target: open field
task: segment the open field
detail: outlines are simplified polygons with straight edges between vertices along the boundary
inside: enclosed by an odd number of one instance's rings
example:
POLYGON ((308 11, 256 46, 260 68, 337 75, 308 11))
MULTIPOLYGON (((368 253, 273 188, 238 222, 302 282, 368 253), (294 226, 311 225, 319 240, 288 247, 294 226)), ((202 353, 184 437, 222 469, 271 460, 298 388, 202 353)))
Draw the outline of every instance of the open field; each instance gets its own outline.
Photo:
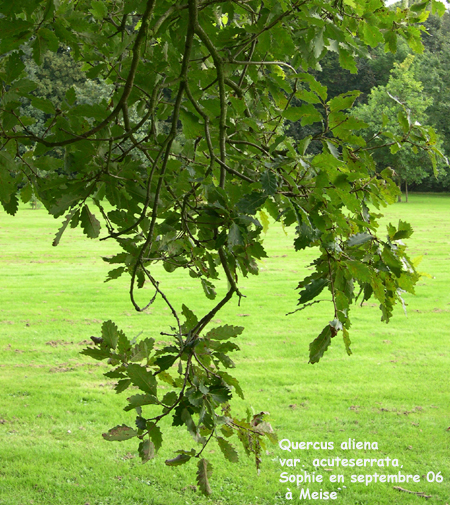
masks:
MULTIPOLYGON (((271 412, 270 421, 281 439, 296 441, 334 441, 335 450, 282 451, 276 444, 268 448, 259 477, 252 462, 242 454, 238 464, 226 463, 217 447, 207 447, 207 458, 213 463, 212 496, 208 499, 195 492, 195 465, 168 468, 164 464, 183 439, 186 450, 191 448, 191 439, 168 425, 163 429, 164 444, 158 457, 145 465, 140 464, 135 440, 118 443, 106 443, 100 435, 117 424, 134 423, 134 413, 122 411, 126 395, 115 395, 112 381, 102 376, 107 367, 78 354, 91 335, 99 335, 102 320, 111 318, 129 335, 158 336, 169 324, 167 309, 158 301, 144 314, 135 314, 127 297, 127 278, 103 284, 108 268, 100 256, 114 254, 113 244, 85 239, 79 230, 69 230, 56 249, 50 245, 59 224, 40 209, 23 208, 15 218, 0 212, 0 397, 0 505, 135 505, 192 505, 196 504, 271 505, 300 502, 297 484, 279 482, 281 472, 301 474, 301 470, 314 471, 314 458, 397 458, 403 467, 335 468, 328 463, 315 471, 324 476, 324 482, 305 485, 312 491, 337 491, 337 500, 309 500, 321 503, 384 505, 425 503, 424 498, 392 489, 396 486, 433 496, 426 503, 449 504, 450 498, 450 196, 410 195, 410 203, 395 205, 385 211, 390 221, 408 220, 416 232, 409 241, 411 257, 424 256, 418 269, 430 275, 419 280, 416 297, 408 296, 407 318, 400 306, 389 326, 379 322, 380 314, 374 302, 354 309, 354 323, 351 333, 353 355, 348 357, 338 337, 318 365, 308 365, 308 344, 331 318, 331 305, 320 304, 286 318, 285 313, 295 309, 297 284, 315 253, 297 254, 291 246, 293 229, 288 237, 275 225, 270 229, 265 243, 270 257, 262 262, 260 276, 241 280, 245 298, 239 308, 233 303, 217 316, 222 322, 245 325, 235 371, 247 396, 233 405, 243 415, 247 407, 271 412), (399 474, 420 475, 420 483, 351 483, 351 475, 399 474), (349 440, 378 442, 378 450, 341 450, 340 443, 349 440), (281 467, 279 458, 300 458, 297 468, 281 467), (427 482, 430 472, 441 472, 443 483, 427 482), (344 474, 345 483, 329 483, 331 474, 344 474), (294 495, 292 502, 284 499, 288 486, 294 495)), ((164 288, 191 308, 209 306, 210 300, 194 295, 195 281, 177 272, 166 276, 164 288)))

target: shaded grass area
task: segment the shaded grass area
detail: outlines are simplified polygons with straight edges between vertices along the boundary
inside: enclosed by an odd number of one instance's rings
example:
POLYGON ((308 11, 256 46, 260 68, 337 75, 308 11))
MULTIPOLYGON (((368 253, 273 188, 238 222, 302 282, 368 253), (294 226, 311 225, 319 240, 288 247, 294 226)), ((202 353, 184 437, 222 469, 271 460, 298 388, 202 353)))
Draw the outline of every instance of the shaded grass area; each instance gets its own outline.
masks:
MULTIPOLYGON (((113 244, 87 240, 76 230, 70 230, 56 249, 50 246, 58 225, 41 210, 24 209, 14 218, 0 214, 0 347, 2 357, 0 365, 1 396, 0 411, 0 504, 175 504, 284 504, 287 487, 294 493, 292 503, 299 502, 297 484, 279 482, 281 472, 300 474, 302 470, 324 475, 324 482, 309 484, 310 491, 338 491, 338 504, 422 504, 425 499, 392 489, 394 485, 433 496, 427 503, 448 503, 450 495, 450 402, 449 385, 450 355, 450 257, 449 196, 411 195, 409 204, 398 204, 385 211, 390 221, 408 220, 416 231, 409 243, 412 256, 424 256, 419 268, 430 276, 420 278, 416 297, 407 296, 408 316, 399 308, 389 326, 379 322, 380 314, 374 301, 353 309, 354 322, 351 333, 353 355, 348 358, 338 337, 320 363, 308 366, 308 344, 332 317, 331 304, 324 302, 288 317, 284 315, 296 308, 296 285, 306 273, 315 252, 297 254, 291 249, 292 238, 273 224, 265 243, 270 257, 262 262, 260 276, 241 280, 244 298, 239 308, 234 302, 217 316, 217 322, 245 325, 235 372, 246 394, 246 400, 233 402, 233 409, 243 416, 247 407, 270 412, 270 420, 280 438, 295 441, 334 441, 335 450, 297 450, 290 453, 269 445, 258 477, 252 462, 242 454, 238 465, 226 464, 217 446, 208 447, 206 457, 213 463, 212 496, 204 499, 195 489, 194 466, 167 468, 164 463, 178 448, 191 449, 191 437, 166 423, 163 430, 164 444, 157 459, 141 465, 134 440, 107 444, 100 435, 116 424, 134 424, 134 414, 123 412, 126 395, 115 395, 112 381, 102 376, 107 367, 78 354, 91 335, 98 335, 102 320, 111 318, 129 335, 153 336, 158 342, 170 323, 167 308, 158 300, 145 314, 134 313, 127 297, 127 279, 102 284, 109 267, 99 257, 115 253, 113 244), (313 468, 314 458, 337 458, 397 458, 403 467, 335 468, 313 468), (420 483, 378 484, 350 483, 351 475, 400 472, 421 475, 420 483), (341 450, 340 443, 349 440, 378 442, 378 450, 341 450), (279 458, 297 458, 302 461, 294 468, 281 467, 279 458), (427 482, 427 472, 442 472, 443 483, 427 482), (328 482, 331 474, 344 474, 345 483, 328 482)), ((200 314, 211 302, 199 294, 197 282, 177 271, 164 277, 162 286, 179 307, 183 302, 200 314)), ((154 293, 145 288, 139 295, 143 301, 154 293)))

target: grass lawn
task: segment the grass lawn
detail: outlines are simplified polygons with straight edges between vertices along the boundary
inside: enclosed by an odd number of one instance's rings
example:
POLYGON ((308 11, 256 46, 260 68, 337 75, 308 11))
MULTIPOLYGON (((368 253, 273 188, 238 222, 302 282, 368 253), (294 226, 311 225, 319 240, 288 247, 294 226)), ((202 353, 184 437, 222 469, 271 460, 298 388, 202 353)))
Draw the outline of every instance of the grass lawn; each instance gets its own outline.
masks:
MULTIPOLYGON (((141 465, 135 440, 110 444, 100 435, 117 424, 133 425, 135 414, 123 411, 126 395, 115 395, 113 381, 102 376, 106 366, 78 354, 92 335, 99 335, 102 320, 113 319, 130 337, 142 332, 158 341, 170 322, 167 308, 159 300, 144 314, 135 313, 128 299, 127 278, 103 284, 109 267, 100 257, 114 253, 114 244, 86 239, 79 230, 68 230, 57 249, 50 245, 59 224, 40 209, 23 208, 15 218, 0 213, 0 396, 0 505, 135 505, 192 505, 196 504, 273 505, 288 503, 323 503, 380 505, 425 503, 423 497, 394 489, 395 486, 432 497, 426 503, 449 504, 450 500, 450 195, 412 195, 408 204, 400 203, 385 210, 386 217, 395 223, 400 219, 411 222, 416 232, 409 241, 411 257, 424 256, 418 270, 428 273, 418 283, 416 296, 407 296, 407 317, 400 306, 389 326, 379 322, 381 315, 374 301, 353 309, 354 321, 351 333, 353 355, 348 357, 338 337, 319 364, 308 365, 308 344, 332 317, 331 305, 319 304, 288 317, 284 315, 296 307, 298 281, 303 277, 315 252, 296 254, 291 246, 293 229, 286 237, 281 227, 271 226, 265 244, 270 257, 262 262, 260 275, 240 281, 245 296, 239 308, 234 302, 217 316, 219 322, 245 326, 236 360, 236 372, 247 398, 233 401, 233 409, 243 415, 247 407, 270 412, 270 420, 280 439, 296 442, 334 442, 334 449, 299 449, 288 452, 275 445, 267 447, 260 476, 256 474, 253 462, 242 453, 238 464, 226 463, 217 446, 208 446, 206 456, 214 467, 211 498, 204 498, 195 488, 195 465, 167 468, 163 460, 174 457, 174 450, 192 447, 191 438, 168 424, 163 427, 164 445, 156 459, 141 465), (351 482, 361 476, 399 473, 419 476, 419 482, 382 483, 351 482), (335 467, 336 457, 352 459, 397 459, 399 466, 335 467), (280 482, 281 475, 305 475, 323 475, 323 482, 304 484, 280 482), (350 440, 376 442, 378 449, 341 449, 341 443, 350 440), (335 500, 298 499, 301 491, 338 493, 335 500), (295 467, 280 464, 284 459, 299 459, 295 467), (428 482, 440 471, 443 482, 428 482), (288 487, 293 494, 292 502, 285 498, 288 487), (329 481, 340 474, 345 482, 329 481)), ((177 271, 166 275, 162 286, 176 300, 199 312, 212 304, 198 290, 196 282, 177 271)), ((143 299, 152 293, 144 288, 140 294, 143 299)))

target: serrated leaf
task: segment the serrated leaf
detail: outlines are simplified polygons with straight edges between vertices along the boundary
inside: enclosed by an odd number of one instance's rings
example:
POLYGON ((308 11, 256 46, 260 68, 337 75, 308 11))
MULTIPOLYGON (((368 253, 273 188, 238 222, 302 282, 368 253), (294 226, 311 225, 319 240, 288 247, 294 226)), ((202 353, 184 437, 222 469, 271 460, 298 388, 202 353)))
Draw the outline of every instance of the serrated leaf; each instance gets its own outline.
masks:
POLYGON ((89 210, 88 206, 84 205, 80 216, 81 222, 81 226, 86 236, 90 238, 97 238, 99 234, 100 230, 100 222, 96 218, 89 210))
POLYGON ((115 369, 102 374, 106 377, 116 379, 126 378, 124 372, 119 369, 115 369))
POLYGON ((65 98, 68 104, 73 106, 76 100, 76 92, 74 88, 72 87, 68 89, 65 95, 65 98))
POLYGON ((310 358, 309 363, 313 364, 319 362, 319 361, 327 349, 331 342, 332 334, 331 327, 327 324, 321 333, 314 341, 310 343, 309 347, 310 353, 310 358))
POLYGON ((188 139, 195 139, 200 136, 204 135, 204 126, 199 123, 199 118, 194 114, 190 112, 180 108, 180 119, 182 123, 183 132, 187 140, 188 139))
POLYGON ((118 425, 102 435, 105 440, 110 441, 122 441, 127 440, 133 438, 137 436, 137 431, 125 425, 118 425))
POLYGON ((108 13, 108 9, 104 2, 100 0, 93 0, 91 4, 91 9, 88 10, 90 11, 97 20, 101 20, 106 17, 108 13))
POLYGON ((301 250, 311 246, 319 237, 320 239, 321 232, 317 229, 310 227, 306 223, 302 223, 296 230, 299 236, 294 240, 294 246, 296 251, 301 250))
POLYGON ((80 353, 80 354, 89 356, 90 357, 97 360, 102 360, 110 358, 110 351, 105 349, 91 348, 87 347, 89 348, 83 349, 80 353))
POLYGON ((224 439, 218 436, 217 440, 219 447, 221 450, 224 456, 227 460, 231 462, 236 463, 239 461, 239 457, 237 452, 233 445, 231 443, 224 439))
POLYGON ((220 352, 216 352, 215 354, 214 352, 214 357, 220 361, 224 366, 226 368, 235 368, 235 363, 225 354, 220 352))
POLYGON ((147 405, 159 404, 158 399, 153 395, 148 394, 144 395, 133 395, 126 400, 130 403, 124 408, 125 411, 129 411, 134 409, 140 407, 147 405))
POLYGON ((242 333, 245 327, 228 325, 223 325, 225 326, 221 326, 211 329, 204 337, 216 340, 224 340, 236 337, 242 333))
POLYGON ((231 394, 228 388, 222 387, 213 387, 215 388, 210 388, 209 394, 214 401, 218 403, 224 403, 231 399, 231 394))
POLYGON ((354 102, 361 92, 356 90, 356 91, 347 92, 337 96, 330 100, 328 103, 331 112, 339 111, 347 109, 352 107, 354 102))
POLYGON ((372 47, 376 47, 377 46, 384 41, 383 34, 377 26, 374 26, 366 22, 362 23, 362 30, 364 37, 365 42, 372 47))
POLYGON ((184 316, 186 320, 184 324, 187 330, 191 330, 192 329, 197 325, 198 321, 197 317, 184 303, 182 306, 182 313, 184 316))
POLYGON ((319 278, 312 281, 300 292, 300 296, 298 304, 301 305, 313 299, 319 295, 328 283, 328 279, 319 278))
POLYGON ((118 327, 113 321, 109 320, 103 322, 102 327, 102 332, 103 344, 113 349, 116 349, 118 341, 119 336, 118 327))
POLYGON ((239 226, 235 223, 233 222, 230 227, 228 235, 228 244, 233 247, 234 246, 240 246, 244 245, 244 240, 241 232, 239 226))
POLYGON ((209 483, 209 479, 212 473, 213 468, 211 464, 203 457, 198 463, 197 480, 196 478, 198 484, 201 491, 204 495, 209 496, 212 492, 209 483))
POLYGON ((283 117, 293 122, 301 120, 301 125, 304 126, 312 124, 315 122, 319 122, 323 119, 321 113, 315 108, 313 104, 308 103, 303 105, 299 107, 291 107, 287 109, 282 113, 283 117))
POLYGON ((10 200, 12 194, 14 194, 16 190, 11 176, 11 172, 15 170, 15 164, 13 159, 9 153, 5 151, 0 151, 0 199, 4 204, 8 204, 10 200))
POLYGON ((405 238, 409 238, 413 233, 413 230, 411 226, 408 222, 405 222, 400 220, 399 222, 398 229, 395 233, 391 238, 393 240, 400 240, 405 238))
POLYGON ((142 463, 145 463, 151 459, 155 458, 155 449, 154 445, 149 439, 145 439, 139 444, 138 451, 140 458, 141 456, 142 463))
POLYGON ((57 246, 59 243, 63 234, 75 213, 75 210, 72 210, 72 211, 68 213, 60 228, 59 228, 57 233, 52 243, 52 246, 57 246))
POLYGON ((363 233, 359 233, 351 236, 348 240, 347 242, 347 246, 352 247, 361 245, 367 242, 372 239, 372 235, 368 233, 364 232, 363 233))
POLYGON ((242 388, 241 388, 238 380, 230 375, 226 372, 222 371, 219 371, 218 374, 222 378, 226 385, 234 387, 236 392, 241 399, 244 399, 244 394, 242 388))
POLYGON ((301 155, 303 156, 305 155, 308 148, 312 139, 312 137, 310 136, 308 136, 298 142, 297 147, 298 150, 301 155))
MULTIPOLYGON (((135 423, 137 428, 142 431, 145 430, 146 426, 146 419, 138 415, 136 418, 135 423)), ((140 413, 140 410, 138 410, 138 413, 140 413)))
MULTIPOLYGON (((244 214, 251 215, 255 215, 257 211, 265 202, 267 198, 267 194, 253 191, 252 193, 246 195, 238 201, 236 205, 240 212, 244 214)), ((242 235, 238 229, 232 233, 236 233, 236 240, 231 239, 231 245, 243 245, 242 235)), ((229 240, 230 244, 230 236, 232 236, 231 228, 230 227, 229 240)), ((230 226, 234 226, 238 228, 236 224, 234 223, 230 226)))
POLYGON ((9 202, 5 203, 2 199, 0 202, 2 205, 4 209, 9 215, 14 216, 16 213, 19 207, 19 202, 16 194, 12 194, 11 196, 10 194, 9 202))
POLYGON ((410 119, 403 109, 398 112, 398 121, 403 132, 404 133, 408 133, 408 132, 410 128, 410 119))
POLYGON ((201 278, 201 281, 204 292, 207 298, 212 300, 216 298, 216 295, 215 286, 209 281, 207 279, 201 278))
POLYGON ((350 356, 352 353, 351 349, 350 347, 351 343, 348 331, 344 326, 343 328, 343 338, 347 354, 350 356))
POLYGON ((141 389, 141 390, 156 396, 157 383, 155 378, 151 371, 140 365, 136 364, 129 364, 127 368, 127 373, 133 384, 141 389))
POLYGON ((108 272, 108 276, 105 280, 105 282, 110 282, 108 281, 113 280, 119 278, 126 270, 126 268, 124 267, 119 267, 114 269, 113 269, 108 272))
POLYGON ((316 80, 314 76, 310 74, 306 73, 301 73, 296 75, 299 79, 309 84, 311 90, 319 96, 322 100, 326 100, 327 96, 327 88, 316 80))
POLYGON ((31 101, 32 106, 44 112, 44 113, 54 115, 55 113, 55 108, 52 102, 49 100, 37 97, 33 97, 32 96, 31 101))
POLYGON ((151 422, 147 422, 146 428, 148 431, 149 435, 151 438, 155 448, 155 452, 159 452, 158 451, 162 445, 162 434, 160 429, 155 423, 151 422))
POLYGON ((263 210, 259 210, 259 220, 260 220, 263 227, 263 232, 266 234, 269 228, 269 219, 267 215, 263 210))
POLYGON ((178 358, 178 356, 170 355, 166 355, 160 357, 155 360, 155 365, 157 365, 160 369, 162 371, 169 369, 175 362, 178 358))
POLYGON ((20 193, 21 199, 23 203, 28 203, 31 199, 33 195, 33 192, 32 187, 30 184, 26 184, 21 190, 20 193))
POLYGON ((266 194, 271 196, 275 194, 277 190, 277 178, 275 174, 269 170, 266 170, 262 175, 260 181, 263 189, 266 194))
POLYGON ((119 380, 116 386, 115 387, 116 394, 118 394, 126 390, 131 384, 131 380, 127 378, 126 378, 119 380))

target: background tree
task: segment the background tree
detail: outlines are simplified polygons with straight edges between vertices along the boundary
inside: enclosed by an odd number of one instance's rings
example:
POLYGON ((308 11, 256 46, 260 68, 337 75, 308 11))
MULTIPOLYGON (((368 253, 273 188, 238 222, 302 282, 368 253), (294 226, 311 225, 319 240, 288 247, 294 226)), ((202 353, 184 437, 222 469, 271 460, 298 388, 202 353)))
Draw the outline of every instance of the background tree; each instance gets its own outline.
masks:
POLYGON ((415 78, 414 57, 410 55, 400 64, 395 64, 387 85, 373 88, 368 98, 368 103, 354 109, 355 116, 367 123, 369 127, 364 131, 364 138, 371 141, 371 145, 379 146, 374 155, 379 171, 389 166, 393 168, 397 177, 399 188, 405 183, 406 201, 408 197, 408 184, 419 183, 428 176, 433 166, 437 166, 436 161, 433 155, 429 156, 417 147, 417 142, 423 140, 413 132, 413 125, 417 122, 423 125, 430 124, 430 119, 427 113, 428 108, 433 104, 433 98, 425 93, 422 83, 415 78), (400 151, 401 145, 405 143, 407 145, 400 151), (389 141, 395 140, 394 145, 389 141), (391 145, 384 147, 387 142, 391 145))
MULTIPOLYGON (((383 320, 388 322, 403 291, 413 291, 418 276, 402 242, 413 233, 407 222, 388 226, 388 238, 376 236, 378 215, 370 211, 393 201, 397 191, 389 170, 376 174, 371 148, 356 132, 366 125, 347 112, 360 92, 349 92, 330 99, 325 88, 311 72, 330 49, 338 53, 341 66, 356 73, 356 58, 381 43, 392 51, 403 36, 414 49, 421 50, 419 23, 427 18, 426 8, 443 9, 442 3, 432 0, 413 10, 388 10, 381 0, 354 2, 313 0, 249 1, 80 0, 76 1, 34 0, 30 2, 0 2, 2 68, 0 174, 0 200, 7 213, 17 212, 19 194, 25 202, 33 191, 54 217, 65 217, 53 244, 57 246, 66 228, 80 226, 90 239, 100 236, 100 224, 92 209, 103 217, 107 239, 116 241, 122 252, 107 260, 112 266, 109 279, 129 274, 131 303, 140 312, 161 295, 173 316, 173 327, 163 333, 172 337, 172 344, 158 348, 154 338, 131 340, 109 320, 84 354, 109 363, 113 369, 105 375, 118 380, 117 393, 136 385, 142 392, 129 397, 125 410, 136 410, 136 428, 120 425, 103 435, 108 441, 137 438, 142 461, 152 459, 162 443, 161 420, 170 417, 174 426, 185 426, 199 447, 180 451, 165 464, 173 466, 197 459, 197 480, 202 491, 209 495, 211 466, 202 452, 214 440, 228 461, 237 461, 237 453, 231 442, 233 434, 259 466, 264 440, 276 438, 262 412, 242 419, 233 415, 229 401, 234 393, 244 396, 238 382, 229 372, 235 366, 229 354, 239 348, 235 341, 244 328, 227 324, 211 328, 215 315, 232 299, 240 301, 239 277, 258 273, 258 260, 266 255, 260 236, 272 218, 296 229, 295 250, 318 247, 313 273, 298 283, 300 309, 307 307, 323 292, 328 293, 331 317, 310 346, 310 363, 318 363, 334 337, 341 332, 348 354, 351 302, 374 296, 379 302, 383 320), (48 98, 32 99, 33 106, 46 114, 43 134, 29 128, 35 121, 21 109, 22 101, 35 91, 38 85, 27 77, 21 54, 23 45, 30 45, 36 66, 43 67, 46 52, 65 48, 91 79, 101 79, 110 86, 106 97, 96 102, 81 103, 76 83, 66 91, 59 107, 48 98), (164 288, 158 263, 168 272, 180 269, 195 279, 211 304, 203 314, 185 304, 176 308, 164 288), (298 142, 285 134, 285 121, 300 121, 302 126, 319 125, 315 133, 298 142), (62 147, 70 161, 70 176, 60 175, 61 162, 53 152, 62 147), (146 284, 154 288, 153 298, 136 292, 146 284)), ((432 130, 411 124, 420 149, 437 153, 432 130)))

